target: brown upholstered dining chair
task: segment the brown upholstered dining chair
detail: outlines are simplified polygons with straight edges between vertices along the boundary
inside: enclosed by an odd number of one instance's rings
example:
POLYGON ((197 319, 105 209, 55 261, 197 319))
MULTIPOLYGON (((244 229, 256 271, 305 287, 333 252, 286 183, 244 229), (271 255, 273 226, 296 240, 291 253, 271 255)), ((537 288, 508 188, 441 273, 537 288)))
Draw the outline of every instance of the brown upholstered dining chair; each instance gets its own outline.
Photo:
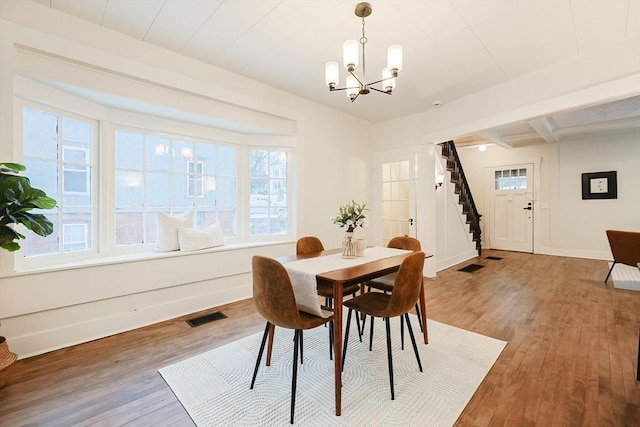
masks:
MULTIPOLYGON (((393 288, 397 273, 393 273, 365 282, 364 286, 371 290, 372 288, 380 290, 386 293, 392 293, 393 288)), ((391 248, 415 251, 421 251, 421 245, 419 240, 408 236, 399 236, 391 239, 386 247, 391 248)), ((422 331, 422 319, 418 302, 415 305, 415 311, 418 318, 421 331, 422 331)), ((402 317, 401 319, 401 328, 402 339, 401 341, 402 347, 404 350, 404 322, 402 317)), ((371 319, 370 330, 370 349, 371 349, 373 334, 373 319, 371 319)), ((364 329, 364 323, 361 328, 364 329)))
MULTIPOLYGON (((319 238, 312 236, 306 236, 298 239, 296 243, 296 255, 303 255, 324 251, 324 246, 319 238)), ((334 298, 333 286, 322 283, 318 283, 317 290, 319 296, 324 297, 326 306, 333 309, 333 296, 334 298)), ((349 295, 355 296, 361 288, 359 284, 357 284, 348 286, 343 289, 343 294, 345 297, 349 295)), ((330 358, 334 357, 332 349, 333 343, 333 337, 330 338, 330 358)), ((361 338, 361 328, 359 318, 357 320, 359 335, 361 338)))
POLYGON ((351 316, 353 311, 369 315, 369 317, 380 317, 385 320, 386 328, 387 353, 391 395, 391 400, 395 398, 394 392, 393 365, 389 319, 399 316, 405 319, 420 372, 422 372, 422 367, 415 338, 409 318, 408 313, 413 307, 418 299, 422 283, 422 273, 425 260, 425 252, 417 251, 404 259, 396 276, 391 295, 379 292, 369 292, 346 301, 342 304, 349 309, 347 319, 343 352, 342 368, 344 368, 348 343, 351 316))
MULTIPOLYGON (((298 356, 298 350, 302 351, 302 331, 320 326, 329 322, 332 330, 333 322, 333 313, 327 310, 327 317, 318 317, 298 310, 291 282, 288 273, 281 263, 274 259, 261 256, 254 256, 252 260, 253 290, 253 300, 258 311, 267 321, 252 379, 250 389, 253 389, 264 350, 266 340, 272 327, 276 326, 294 330, 293 367, 290 422, 293 424, 295 408, 298 356)), ((272 340, 269 341, 267 364, 269 363, 272 340)))

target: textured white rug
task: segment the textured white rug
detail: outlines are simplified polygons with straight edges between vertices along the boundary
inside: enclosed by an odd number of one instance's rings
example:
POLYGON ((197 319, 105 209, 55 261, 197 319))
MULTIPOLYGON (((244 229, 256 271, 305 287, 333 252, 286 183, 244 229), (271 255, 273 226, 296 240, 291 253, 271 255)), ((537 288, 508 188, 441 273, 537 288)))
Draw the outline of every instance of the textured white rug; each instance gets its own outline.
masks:
MULTIPOLYGON (((611 274, 611 277, 613 281, 613 286, 618 289, 622 289, 640 291, 640 269, 628 265, 617 263, 614 268, 611 274)), ((611 268, 612 262, 608 262, 609 268, 611 268)))
MULTIPOLYGON (((336 417, 334 410, 334 363, 329 359, 328 328, 321 327, 304 332, 304 364, 299 366, 295 418, 295 424, 302 426, 450 426, 454 424, 507 343, 502 341, 429 320, 429 345, 418 344, 424 372, 419 372, 409 337, 405 334, 405 350, 401 350, 399 322, 396 317, 391 330, 392 337, 395 386, 395 401, 390 400, 384 321, 376 319, 373 352, 368 352, 368 328, 361 344, 353 321, 343 378, 342 401, 342 416, 336 417)), ((160 369, 160 373, 187 411, 197 426, 289 426, 293 338, 292 331, 276 328, 271 367, 265 367, 263 358, 254 389, 249 388, 262 332, 160 369)), ((413 332, 419 332, 417 319, 412 315, 413 332)))

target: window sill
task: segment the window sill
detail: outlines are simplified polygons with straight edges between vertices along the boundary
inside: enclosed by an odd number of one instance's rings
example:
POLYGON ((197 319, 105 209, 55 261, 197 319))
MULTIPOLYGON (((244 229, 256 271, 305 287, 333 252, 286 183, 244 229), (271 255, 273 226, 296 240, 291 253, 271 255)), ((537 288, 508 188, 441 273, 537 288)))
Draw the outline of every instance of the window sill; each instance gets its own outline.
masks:
POLYGON ((287 239, 281 241, 232 243, 212 248, 186 252, 177 251, 163 252, 155 252, 151 251, 141 252, 112 256, 98 257, 44 267, 36 268, 26 268, 17 270, 13 272, 0 272, 0 278, 31 274, 42 273, 91 267, 145 261, 168 258, 199 255, 220 252, 233 251, 246 249, 281 245, 295 243, 287 239))

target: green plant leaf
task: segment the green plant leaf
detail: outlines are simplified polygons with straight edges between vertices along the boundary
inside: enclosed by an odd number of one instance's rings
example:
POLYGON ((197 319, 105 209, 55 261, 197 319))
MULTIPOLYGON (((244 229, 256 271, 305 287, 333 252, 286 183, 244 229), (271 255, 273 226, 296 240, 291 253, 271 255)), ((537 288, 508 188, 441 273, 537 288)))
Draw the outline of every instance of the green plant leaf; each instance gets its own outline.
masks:
POLYGON ((26 168, 24 165, 16 163, 12 163, 2 162, 4 163, 0 163, 0 171, 3 172, 9 171, 14 173, 18 173, 26 170, 26 168))
POLYGON ((57 203, 53 198, 47 196, 43 190, 32 187, 29 178, 18 173, 27 169, 21 164, 1 162, 0 167, 0 247, 13 252, 21 247, 16 241, 26 237, 10 226, 19 223, 36 234, 42 236, 49 236, 53 231, 53 224, 45 215, 29 212, 34 209, 51 209, 56 207, 57 203))
POLYGON ((11 252, 16 250, 20 248, 19 244, 13 240, 25 239, 25 236, 19 233, 9 226, 4 225, 0 227, 0 247, 1 247, 11 252))
POLYGON ((47 236, 53 232, 53 226, 46 216, 41 214, 24 214, 24 216, 18 218, 20 222, 27 228, 37 234, 41 236, 47 236))

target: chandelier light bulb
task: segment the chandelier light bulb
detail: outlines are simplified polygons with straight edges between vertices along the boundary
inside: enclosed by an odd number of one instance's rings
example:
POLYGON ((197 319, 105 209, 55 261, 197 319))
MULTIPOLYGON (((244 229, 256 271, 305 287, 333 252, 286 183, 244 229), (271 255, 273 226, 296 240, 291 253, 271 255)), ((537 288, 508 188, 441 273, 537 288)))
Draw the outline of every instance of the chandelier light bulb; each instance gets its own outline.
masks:
POLYGON ((396 73, 402 70, 403 51, 401 45, 393 45, 388 48, 387 55, 387 66, 391 71, 396 70, 396 73))
POLYGON ((338 84, 339 78, 339 67, 338 62, 332 61, 326 63, 325 68, 325 82, 330 88, 334 88, 338 84))
POLYGON ((357 80, 354 76, 350 75, 349 74, 346 78, 346 93, 348 98, 352 100, 354 100, 357 95, 358 95, 360 90, 360 86, 357 80))
POLYGON ((396 79, 389 68, 384 68, 382 71, 382 86, 385 92, 390 93, 395 89, 396 85, 396 79))
POLYGON ((347 70, 352 71, 358 66, 358 42, 355 40, 346 40, 343 45, 343 62, 344 66, 347 70))

